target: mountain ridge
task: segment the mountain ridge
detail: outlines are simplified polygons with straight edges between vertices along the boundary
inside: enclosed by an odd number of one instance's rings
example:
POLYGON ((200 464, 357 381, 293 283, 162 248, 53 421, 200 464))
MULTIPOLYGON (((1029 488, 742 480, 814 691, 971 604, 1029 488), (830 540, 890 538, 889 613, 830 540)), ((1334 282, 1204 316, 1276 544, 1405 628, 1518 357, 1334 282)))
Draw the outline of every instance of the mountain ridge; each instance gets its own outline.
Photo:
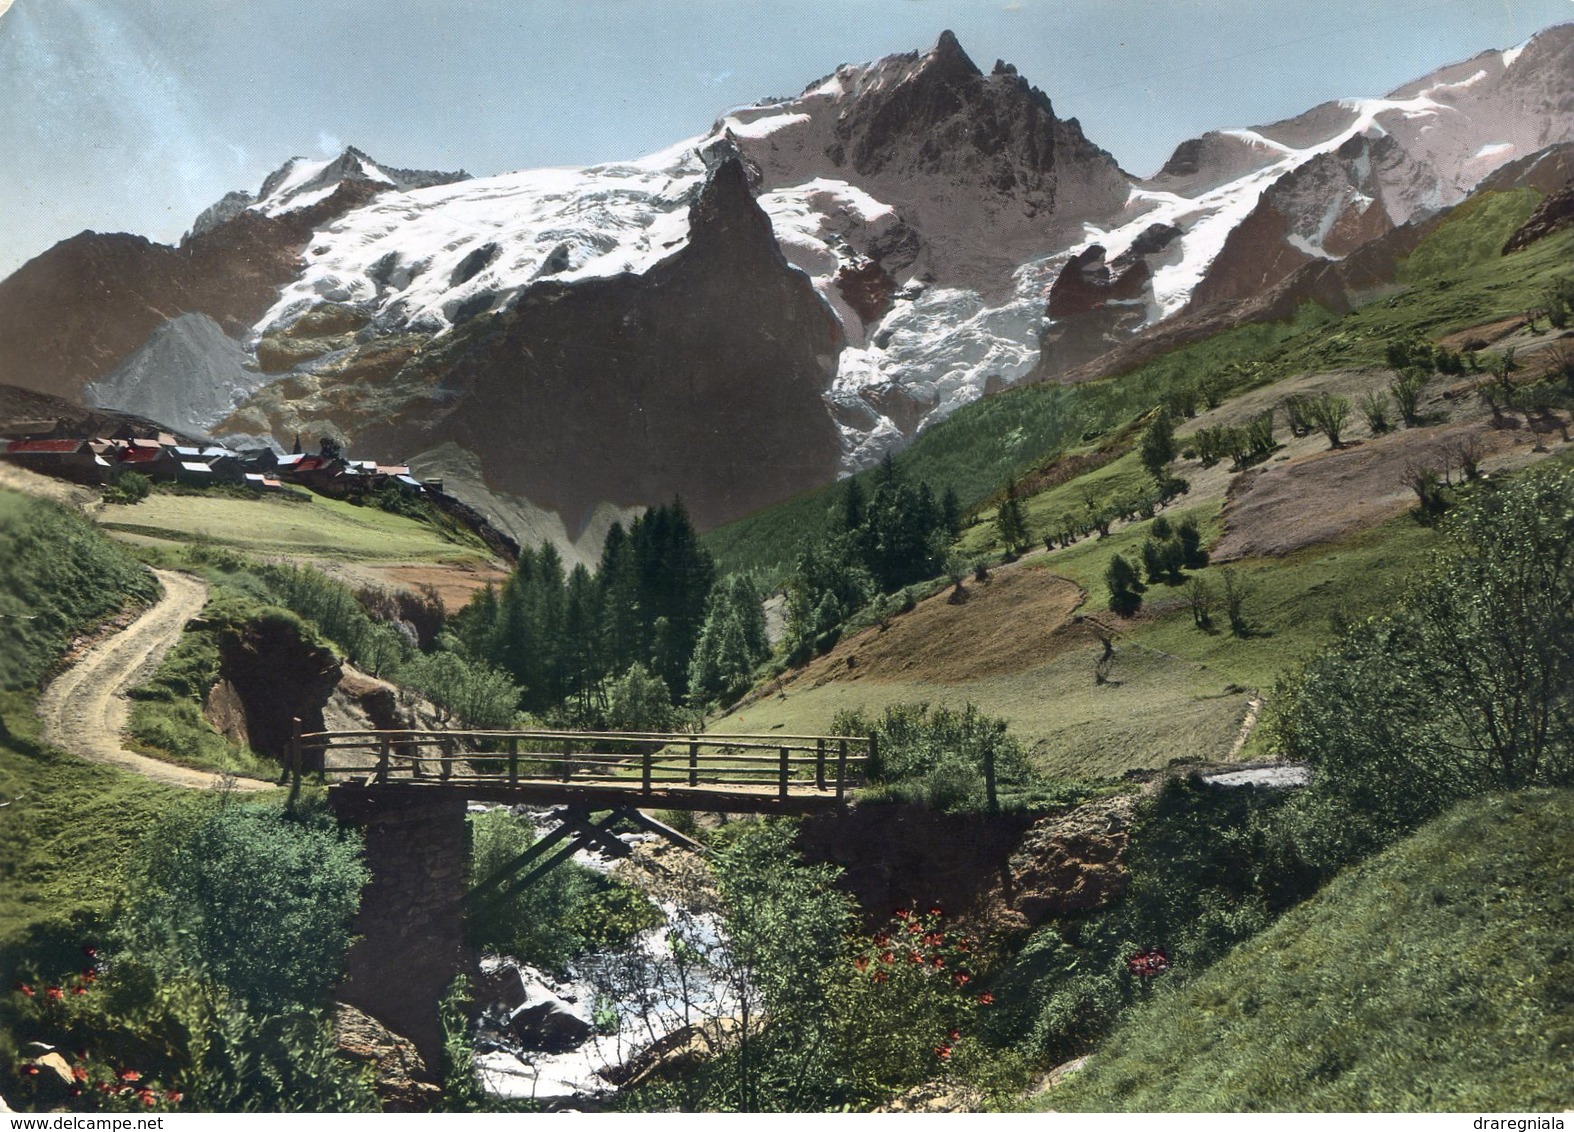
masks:
MULTIPOLYGON (((1556 25, 1509 52, 1485 52, 1396 88, 1388 98, 1338 100, 1254 130, 1219 130, 1180 143, 1154 178, 1136 180, 1004 61, 985 74, 948 31, 929 49, 841 67, 794 97, 730 109, 705 134, 631 162, 480 177, 396 170, 351 147, 330 161, 290 160, 253 197, 233 194, 203 214, 179 249, 123 251, 117 267, 59 245, 0 284, 0 377, 72 396, 122 363, 169 317, 201 312, 240 342, 259 386, 229 415, 186 423, 237 433, 320 431, 362 443, 378 437, 441 435, 412 425, 432 391, 463 400, 468 379, 435 371, 445 360, 508 376, 509 390, 540 375, 516 353, 480 360, 481 343, 518 340, 470 326, 546 307, 584 281, 609 304, 649 292, 613 281, 652 278, 691 241, 690 209, 722 165, 735 161, 789 269, 803 273, 835 328, 830 362, 816 361, 821 417, 787 412, 778 445, 820 453, 829 427, 833 457, 802 460, 824 478, 869 466, 969 400, 1025 380, 1073 380, 1107 369, 1130 344, 1201 318, 1262 317, 1309 296, 1346 303, 1354 267, 1388 261, 1361 252, 1547 137, 1572 141, 1574 25, 1556 25), (66 307, 65 332, 47 338, 22 323, 50 305, 66 307), (1397 139, 1427 136, 1424 162, 1397 139)), ((699 379, 714 395, 680 460, 646 466, 646 478, 593 475, 617 495, 581 500, 574 466, 547 484, 506 453, 512 434, 489 432, 484 409, 465 431, 491 490, 588 513, 601 503, 624 507, 661 501, 726 451, 732 416, 804 379, 796 361, 777 370, 715 359, 731 380, 699 379)), ((695 506, 718 522, 807 484, 792 476, 789 484, 745 490, 737 483, 695 506)), ((640 339, 654 371, 676 376, 691 344, 658 334, 640 339)), ((742 356, 786 357, 772 345, 784 327, 769 318, 742 356)), ((617 321, 600 310, 562 333, 575 340, 617 321)), ((681 383, 648 395, 682 397, 681 383)))

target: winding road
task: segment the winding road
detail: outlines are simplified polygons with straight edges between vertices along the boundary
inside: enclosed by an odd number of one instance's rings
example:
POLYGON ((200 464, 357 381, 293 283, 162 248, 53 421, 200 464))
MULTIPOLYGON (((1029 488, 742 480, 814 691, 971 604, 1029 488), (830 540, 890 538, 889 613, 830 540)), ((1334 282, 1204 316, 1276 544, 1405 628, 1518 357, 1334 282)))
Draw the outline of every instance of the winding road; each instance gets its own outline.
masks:
POLYGON ((170 571, 154 570, 164 590, 161 598, 125 629, 95 644, 79 661, 50 684, 37 703, 46 742, 88 760, 116 766, 162 784, 195 789, 210 789, 231 783, 234 789, 246 791, 271 789, 272 784, 249 778, 230 778, 216 773, 180 766, 123 749, 122 738, 129 715, 128 692, 147 678, 177 641, 185 624, 202 611, 209 591, 205 583, 195 577, 170 571))

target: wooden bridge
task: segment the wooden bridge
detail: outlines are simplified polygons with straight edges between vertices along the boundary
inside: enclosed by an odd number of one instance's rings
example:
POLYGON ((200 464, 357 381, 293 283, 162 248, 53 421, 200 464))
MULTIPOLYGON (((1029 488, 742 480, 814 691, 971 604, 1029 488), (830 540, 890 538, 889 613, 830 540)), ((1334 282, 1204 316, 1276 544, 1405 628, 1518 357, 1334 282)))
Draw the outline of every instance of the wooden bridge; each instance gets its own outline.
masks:
POLYGON ((723 812, 798 813, 844 804, 848 790, 862 784, 877 750, 873 737, 560 731, 548 730, 396 731, 363 730, 300 733, 298 721, 284 775, 296 789, 305 776, 354 788, 443 789, 476 800, 600 809, 653 808, 723 812))
POLYGON ((620 858, 632 850, 617 830, 627 827, 699 849, 682 834, 640 811, 660 809, 734 813, 797 814, 840 806, 866 778, 877 751, 872 737, 741 735, 533 730, 485 731, 324 731, 303 734, 296 720, 281 782, 291 782, 293 798, 307 777, 329 785, 328 803, 341 821, 361 829, 372 880, 364 891, 338 1000, 353 1004, 415 1042, 428 1064, 438 1064, 444 1045, 437 1004, 465 963, 464 921, 477 906, 509 898, 585 848, 620 858), (467 809, 472 800, 553 808, 548 829, 519 855, 472 885, 467 809))

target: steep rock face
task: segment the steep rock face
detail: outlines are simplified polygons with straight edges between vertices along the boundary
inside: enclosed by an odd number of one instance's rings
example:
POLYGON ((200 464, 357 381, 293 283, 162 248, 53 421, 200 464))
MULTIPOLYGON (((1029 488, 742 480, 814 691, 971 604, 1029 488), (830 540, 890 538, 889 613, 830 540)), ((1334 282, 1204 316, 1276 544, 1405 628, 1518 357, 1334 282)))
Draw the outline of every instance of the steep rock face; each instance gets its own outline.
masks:
POLYGON ((773 238, 769 220, 750 196, 745 168, 734 158, 717 167, 691 210, 688 244, 645 274, 534 285, 508 311, 461 328, 425 361, 435 381, 424 401, 363 433, 359 443, 380 450, 426 449, 450 441, 480 456, 489 486, 527 498, 562 515, 569 531, 576 531, 600 503, 649 504, 680 493, 697 523, 709 526, 823 482, 835 474, 840 444, 820 396, 833 380, 842 338, 839 327, 806 278, 788 266, 773 238))
POLYGON ((343 674, 338 660, 332 653, 303 639, 296 622, 280 619, 260 619, 241 626, 223 628, 219 635, 220 679, 206 699, 205 711, 217 730, 236 743, 283 761, 293 733, 293 719, 299 718, 305 732, 324 730, 323 710, 343 674))
POLYGON ((83 388, 83 400, 91 406, 121 410, 161 421, 178 431, 204 433, 229 413, 236 403, 266 379, 245 368, 246 356, 239 343, 229 337, 213 319, 199 312, 177 316, 155 329, 145 342, 108 375, 83 388))
POLYGON ((758 166, 766 187, 796 184, 815 177, 844 177, 893 209, 918 239, 899 249, 859 247, 900 279, 919 275, 943 285, 965 285, 998 295, 1008 290, 1012 272, 1026 259, 1049 250, 1084 218, 1113 216, 1125 205, 1130 182, 1111 156, 1087 140, 1076 120, 1056 117, 1049 99, 1003 62, 985 77, 948 30, 930 52, 892 56, 871 65, 845 66, 789 102, 741 109, 717 123, 758 166))

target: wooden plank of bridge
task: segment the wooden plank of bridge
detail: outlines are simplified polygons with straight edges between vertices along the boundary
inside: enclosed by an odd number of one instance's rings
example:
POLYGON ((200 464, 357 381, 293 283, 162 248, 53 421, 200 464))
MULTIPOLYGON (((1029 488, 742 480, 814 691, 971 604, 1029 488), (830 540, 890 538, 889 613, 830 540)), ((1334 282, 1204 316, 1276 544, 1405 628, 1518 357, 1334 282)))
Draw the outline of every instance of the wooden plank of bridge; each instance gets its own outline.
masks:
MULTIPOLYGON (((306 773, 304 749, 371 748, 378 754, 375 773, 359 778, 359 784, 394 785, 398 780, 392 769, 392 754, 408 759, 414 783, 434 777, 416 747, 439 747, 437 785, 483 792, 486 797, 504 801, 511 791, 531 793, 544 801, 585 806, 597 800, 617 806, 616 793, 664 799, 664 804, 684 805, 684 790, 701 791, 701 779, 721 789, 711 792, 737 803, 801 808, 821 797, 829 805, 834 799, 826 795, 834 739, 836 756, 834 804, 843 803, 857 764, 877 765, 877 738, 806 736, 756 737, 642 733, 576 733, 531 731, 435 732, 419 738, 414 733, 371 730, 362 732, 323 732, 293 737, 285 776, 306 773), (520 767, 522 740, 556 740, 563 749, 559 768, 536 775, 520 767), (473 739, 496 749, 499 738, 508 744, 495 771, 485 765, 460 764, 460 743, 473 739), (629 753, 597 752, 597 745, 642 744, 637 771, 629 753), (708 744, 720 748, 712 758, 719 772, 710 778, 702 774, 700 747, 708 744), (813 780, 794 783, 794 767, 813 768, 813 780), (578 789, 580 763, 590 771, 585 790, 578 789), (735 753, 737 748, 763 749, 759 757, 735 753), (565 793, 554 796, 548 784, 559 779, 565 793), (592 748, 579 760, 574 756, 577 745, 592 748), (865 755, 856 755, 852 743, 864 744, 865 755), (661 744, 676 758, 652 749, 661 744), (728 786, 753 788, 734 792, 728 786), (688 759, 679 754, 686 745, 688 759)), ((336 768, 334 774, 344 778, 347 768, 336 768)), ((318 767, 319 777, 326 778, 327 767, 318 767)))
POLYGON ((622 817, 633 824, 663 837, 672 843, 702 854, 708 852, 706 847, 667 825, 633 808, 627 808, 622 811, 622 817))
POLYGON ((566 820, 554 829, 540 838, 513 861, 507 864, 467 893, 465 899, 471 901, 478 899, 489 891, 502 885, 520 870, 527 867, 572 833, 575 827, 566 820))
POLYGON ((845 737, 840 739, 839 744, 838 761, 836 783, 836 798, 839 803, 843 800, 846 780, 848 752, 848 741, 845 737))

